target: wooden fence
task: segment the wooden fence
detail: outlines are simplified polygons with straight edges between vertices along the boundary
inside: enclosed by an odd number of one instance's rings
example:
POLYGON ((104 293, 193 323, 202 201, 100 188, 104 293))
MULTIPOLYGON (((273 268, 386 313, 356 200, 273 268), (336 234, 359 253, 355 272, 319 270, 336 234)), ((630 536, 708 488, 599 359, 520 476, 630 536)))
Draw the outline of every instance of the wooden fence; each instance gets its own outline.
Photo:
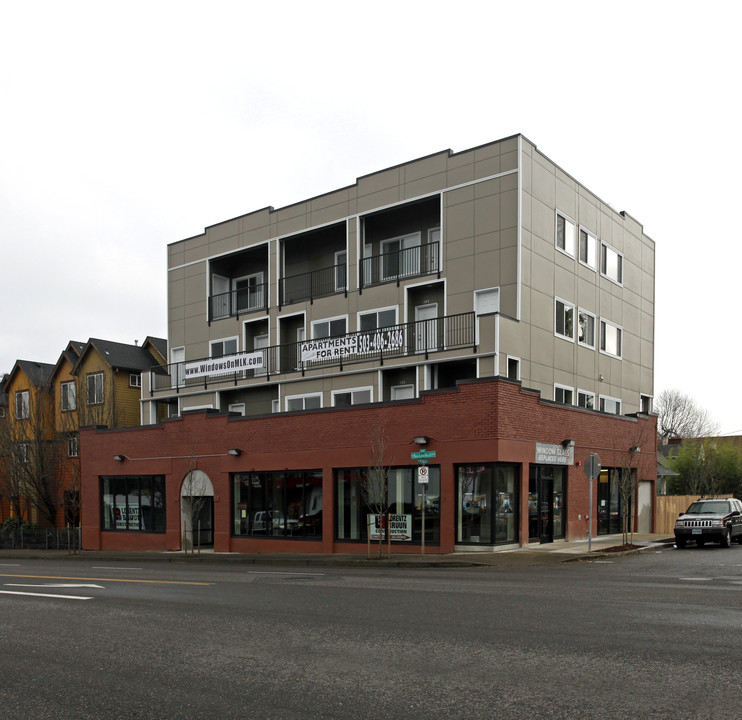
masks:
MULTIPOLYGON (((699 499, 700 495, 682 496, 660 495, 656 497, 655 533, 673 535, 674 526, 678 515, 684 512, 692 502, 699 499)), ((732 497, 732 495, 720 495, 717 497, 732 497)))

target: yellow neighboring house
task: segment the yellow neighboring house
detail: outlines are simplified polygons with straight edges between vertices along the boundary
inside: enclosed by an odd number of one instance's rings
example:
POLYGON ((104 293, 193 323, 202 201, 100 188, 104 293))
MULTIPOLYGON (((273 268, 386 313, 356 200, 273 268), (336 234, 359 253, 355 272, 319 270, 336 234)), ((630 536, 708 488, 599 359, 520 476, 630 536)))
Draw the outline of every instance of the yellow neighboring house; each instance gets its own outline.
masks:
POLYGON ((7 416, 0 425, 0 493, 9 516, 19 520, 46 525, 52 524, 57 500, 55 493, 55 470, 53 398, 49 388, 49 382, 54 365, 32 361, 18 360, 3 381, 3 391, 7 396, 7 416))
POLYGON ((141 424, 141 375, 154 367, 166 364, 167 340, 159 338, 147 337, 142 345, 133 345, 91 338, 82 350, 72 373, 77 378, 77 412, 79 426, 101 425, 113 428, 137 426, 141 424))
POLYGON ((77 379, 73 373, 81 354, 86 347, 86 343, 71 340, 60 356, 53 370, 50 381, 54 397, 55 428, 57 440, 58 470, 58 482, 63 513, 57 516, 57 526, 79 526, 80 516, 80 470, 79 447, 79 424, 77 408, 77 379))

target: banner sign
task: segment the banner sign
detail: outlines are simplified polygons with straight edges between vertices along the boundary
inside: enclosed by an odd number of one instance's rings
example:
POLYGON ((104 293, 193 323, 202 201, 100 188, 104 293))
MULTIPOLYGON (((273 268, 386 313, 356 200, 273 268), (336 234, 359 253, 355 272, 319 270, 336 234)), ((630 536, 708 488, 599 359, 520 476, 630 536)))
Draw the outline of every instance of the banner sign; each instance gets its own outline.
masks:
MULTIPOLYGON (((390 539, 397 541, 406 541, 410 542, 412 539, 412 515, 400 514, 390 514, 388 519, 389 527, 390 539)), ((369 536, 371 540, 375 540, 386 539, 385 531, 383 527, 384 516, 378 516, 374 514, 369 514, 369 536)))
POLYGON ((264 365, 264 351, 249 353, 184 363, 184 378, 192 378, 232 373, 245 370, 256 369, 262 369, 264 365))
POLYGON ((367 333, 329 338, 314 339, 300 344, 300 354, 302 362, 332 360, 365 353, 376 353, 393 350, 398 350, 404 348, 404 334, 402 330, 398 329, 380 330, 373 333, 367 333))

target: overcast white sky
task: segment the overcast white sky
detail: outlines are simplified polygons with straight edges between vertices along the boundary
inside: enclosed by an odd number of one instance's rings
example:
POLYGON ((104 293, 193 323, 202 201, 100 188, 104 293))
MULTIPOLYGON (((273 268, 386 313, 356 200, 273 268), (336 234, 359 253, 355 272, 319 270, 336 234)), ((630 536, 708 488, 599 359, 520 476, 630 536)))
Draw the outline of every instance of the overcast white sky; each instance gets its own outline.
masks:
POLYGON ((0 371, 9 371, 17 358, 54 363, 68 341, 100 337, 129 343, 149 335, 166 337, 166 244, 203 232, 204 227, 269 205, 279 207, 353 183, 358 176, 448 148, 458 151, 521 132, 544 153, 607 202, 637 218, 657 244, 655 394, 672 387, 693 397, 720 425, 721 433, 742 433, 742 386, 736 378, 742 344, 737 326, 742 260, 740 229, 740 24, 731 2, 499 2, 437 1, 313 2, 67 1, 0 0, 0 371))

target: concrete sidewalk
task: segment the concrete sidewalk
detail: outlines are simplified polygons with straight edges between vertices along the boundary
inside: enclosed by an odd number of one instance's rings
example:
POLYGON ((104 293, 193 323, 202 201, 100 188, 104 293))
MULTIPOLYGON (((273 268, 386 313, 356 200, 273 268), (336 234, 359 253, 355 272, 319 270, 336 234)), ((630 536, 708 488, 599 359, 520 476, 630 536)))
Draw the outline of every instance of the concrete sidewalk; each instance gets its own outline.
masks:
MULTIPOLYGON (((452 554, 394 554, 377 558, 378 545, 372 545, 370 560, 366 554, 288 554, 284 553, 266 554, 216 553, 209 548, 196 555, 174 552, 83 551, 79 554, 71 555, 65 550, 22 550, 0 549, 0 560, 34 559, 83 560, 134 562, 171 562, 184 563, 266 565, 372 567, 496 567, 549 565, 570 561, 605 558, 657 548, 674 544, 674 537, 661 534, 633 534, 633 544, 638 548, 631 550, 617 550, 622 544, 622 534, 596 537, 589 544, 587 539, 578 541, 557 541, 545 544, 531 544, 527 547, 510 547, 489 551, 458 551, 452 554)), ((383 545, 383 553, 388 549, 383 545)))

